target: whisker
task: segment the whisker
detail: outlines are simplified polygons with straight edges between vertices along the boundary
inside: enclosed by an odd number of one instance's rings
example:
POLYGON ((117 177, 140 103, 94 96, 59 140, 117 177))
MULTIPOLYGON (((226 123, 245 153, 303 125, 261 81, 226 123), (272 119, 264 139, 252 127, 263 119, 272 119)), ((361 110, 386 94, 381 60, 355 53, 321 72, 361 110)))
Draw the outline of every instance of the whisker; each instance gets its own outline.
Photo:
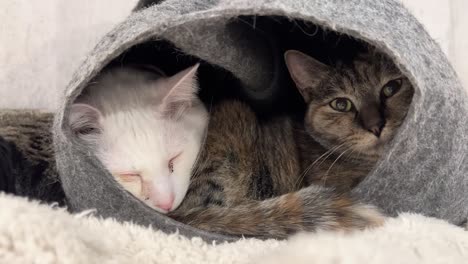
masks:
POLYGON ((303 180, 306 174, 312 169, 315 164, 323 158, 326 159, 338 149, 346 143, 343 143, 330 149, 326 151, 319 157, 306 168, 303 172, 298 178, 296 184, 300 184, 298 183, 303 180))
MULTIPOLYGON (((323 165, 323 162, 327 159, 337 150, 339 149, 337 147, 334 151, 327 155, 328 156, 323 159, 322 160, 318 165, 319 167, 322 163, 323 165)), ((346 143, 347 142, 343 143, 340 145, 338 146, 340 147, 346 144, 346 143)))
POLYGON ((350 150, 349 147, 348 149, 342 152, 335 160, 331 165, 327 171, 327 173, 326 171, 327 175, 337 161, 347 152, 350 150))
POLYGON ((344 154, 350 150, 350 148, 349 148, 344 151, 336 158, 327 171, 326 170, 325 176, 323 180, 323 184, 325 185, 327 179, 330 171, 334 165, 344 154))
POLYGON ((306 167, 302 173, 300 173, 300 174, 296 181, 295 185, 297 185, 302 181, 305 176, 317 161, 320 160, 320 159, 331 151, 331 149, 327 150, 319 157, 313 162, 306 167))
MULTIPOLYGON (((352 150, 347 156, 344 160, 344 162, 346 162, 350 160, 352 156, 352 153, 353 155, 356 151, 356 149, 352 149, 352 150)), ((350 149, 352 148, 351 146, 350 149)))

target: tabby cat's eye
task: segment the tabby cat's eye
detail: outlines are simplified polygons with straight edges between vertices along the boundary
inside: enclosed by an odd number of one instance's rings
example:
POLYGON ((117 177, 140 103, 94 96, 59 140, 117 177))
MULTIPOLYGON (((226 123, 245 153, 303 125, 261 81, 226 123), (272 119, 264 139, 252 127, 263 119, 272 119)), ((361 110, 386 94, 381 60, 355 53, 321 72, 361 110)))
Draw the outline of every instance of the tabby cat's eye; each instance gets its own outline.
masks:
POLYGON ((383 97, 387 98, 391 97, 398 92, 401 87, 402 83, 402 80, 400 79, 397 79, 390 81, 382 87, 381 93, 383 96, 383 97))
POLYGON ((348 112, 352 110, 353 106, 352 102, 349 99, 345 98, 337 98, 330 102, 330 105, 334 110, 342 112, 348 112))

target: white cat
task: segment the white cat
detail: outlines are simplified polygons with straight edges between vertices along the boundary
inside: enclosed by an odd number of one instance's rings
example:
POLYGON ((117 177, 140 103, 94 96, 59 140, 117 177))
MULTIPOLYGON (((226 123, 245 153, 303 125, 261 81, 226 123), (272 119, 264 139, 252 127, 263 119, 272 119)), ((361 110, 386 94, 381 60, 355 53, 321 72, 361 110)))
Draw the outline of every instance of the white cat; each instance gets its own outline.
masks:
POLYGON ((71 128, 95 153, 97 157, 123 187, 135 196, 162 213, 166 213, 177 208, 184 198, 188 188, 192 169, 202 144, 208 123, 208 112, 197 96, 198 86, 196 76, 198 64, 180 72, 171 77, 164 76, 130 67, 115 68, 105 72, 89 85, 85 93, 72 105, 70 117, 71 128))

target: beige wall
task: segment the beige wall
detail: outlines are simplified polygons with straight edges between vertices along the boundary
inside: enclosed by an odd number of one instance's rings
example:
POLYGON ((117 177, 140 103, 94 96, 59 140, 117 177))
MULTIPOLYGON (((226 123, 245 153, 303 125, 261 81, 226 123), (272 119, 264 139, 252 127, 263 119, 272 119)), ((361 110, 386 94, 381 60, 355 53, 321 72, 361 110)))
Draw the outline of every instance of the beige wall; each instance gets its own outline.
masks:
POLYGON ((449 51, 449 56, 459 74, 459 75, 465 86, 468 90, 468 0, 450 0, 451 6, 451 28, 450 32, 451 32, 449 51))
MULTIPOLYGON (((137 0, 43 0, 39 1, 29 0, 0 0, 0 107, 22 107, 55 109, 59 101, 58 95, 70 78, 73 71, 79 64, 83 57, 96 43, 101 36, 128 15, 137 0)), ((468 33, 468 0, 402 0, 423 23, 434 38, 439 42, 453 64, 468 89, 468 33)))
POLYGON ((0 0, 0 107, 22 107, 55 109, 58 104, 60 91, 71 77, 73 70, 77 68, 84 56, 96 43, 99 38, 127 15, 134 4, 135 0, 39 0, 0 0))

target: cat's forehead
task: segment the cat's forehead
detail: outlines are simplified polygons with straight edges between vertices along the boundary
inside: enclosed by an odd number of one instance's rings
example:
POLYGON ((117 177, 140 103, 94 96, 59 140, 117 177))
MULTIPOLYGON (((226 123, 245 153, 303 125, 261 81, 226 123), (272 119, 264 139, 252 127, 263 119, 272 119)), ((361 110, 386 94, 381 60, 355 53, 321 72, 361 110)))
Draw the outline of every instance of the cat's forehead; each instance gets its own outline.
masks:
POLYGON ((103 117, 101 121, 102 123, 104 134, 108 137, 119 138, 136 141, 157 141, 157 140, 169 143, 178 139, 182 135, 184 131, 177 122, 163 118, 157 114, 153 109, 135 109, 132 111, 116 111, 103 117))
POLYGON ((166 120, 158 120, 140 119, 138 117, 125 120, 134 122, 121 122, 124 120, 108 119, 108 123, 104 125, 103 129, 102 140, 100 146, 102 156, 108 166, 117 171, 134 170, 142 172, 145 171, 153 171, 164 170, 167 165, 167 161, 186 148, 189 138, 187 138, 185 132, 176 124, 172 124, 166 120))
POLYGON ((374 93, 375 90, 380 90, 382 85, 383 85, 390 80, 400 77, 402 75, 395 66, 387 59, 380 56, 373 58, 364 57, 357 59, 350 64, 344 64, 338 65, 330 80, 329 84, 335 92, 341 92, 349 94, 354 94, 357 96, 363 96, 374 93))

